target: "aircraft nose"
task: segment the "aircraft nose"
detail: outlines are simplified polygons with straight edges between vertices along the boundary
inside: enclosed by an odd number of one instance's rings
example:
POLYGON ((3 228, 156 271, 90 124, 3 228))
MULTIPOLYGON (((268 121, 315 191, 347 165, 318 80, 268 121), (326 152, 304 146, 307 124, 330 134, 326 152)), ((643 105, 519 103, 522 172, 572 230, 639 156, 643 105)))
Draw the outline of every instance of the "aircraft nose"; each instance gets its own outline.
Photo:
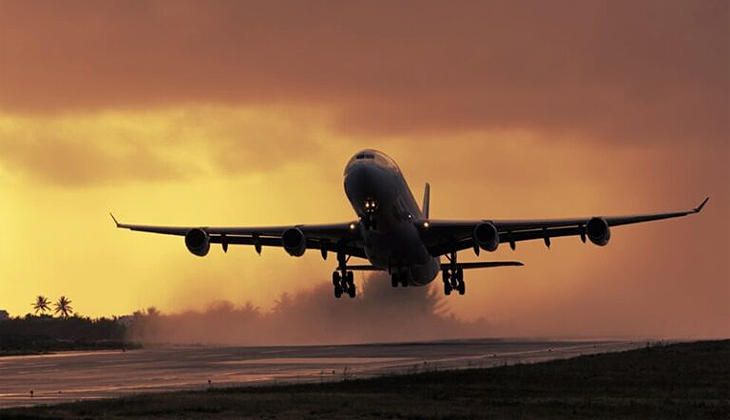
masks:
POLYGON ((368 165, 358 164, 350 168, 345 178, 345 188, 348 195, 363 197, 374 192, 369 190, 377 185, 378 169, 368 165))

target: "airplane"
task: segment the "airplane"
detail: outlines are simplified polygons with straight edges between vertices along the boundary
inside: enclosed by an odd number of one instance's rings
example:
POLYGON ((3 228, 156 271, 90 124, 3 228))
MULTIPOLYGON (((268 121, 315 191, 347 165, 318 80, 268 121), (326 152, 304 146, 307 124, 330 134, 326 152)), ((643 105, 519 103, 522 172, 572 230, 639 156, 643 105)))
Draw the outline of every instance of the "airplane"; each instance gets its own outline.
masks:
POLYGON ((124 224, 111 215, 116 227, 138 231, 183 236, 186 247, 194 255, 202 257, 208 254, 211 244, 220 244, 226 253, 229 245, 252 245, 259 255, 264 247, 282 247, 290 256, 301 257, 307 249, 317 249, 326 261, 329 252, 336 254, 338 265, 332 276, 335 298, 348 294, 352 299, 357 295, 352 271, 385 271, 390 275, 392 287, 429 285, 441 271, 445 296, 455 290, 461 295, 465 294, 464 270, 469 269, 524 265, 516 261, 457 262, 457 252, 470 249, 479 257, 480 251, 495 252, 500 244, 507 243, 515 251, 517 241, 542 240, 548 249, 554 237, 579 236, 585 244, 586 238, 596 245, 605 247, 611 236, 610 227, 684 216, 699 213, 708 201, 708 197, 697 207, 687 211, 623 216, 533 220, 445 220, 431 219, 429 213, 430 185, 426 182, 422 207, 418 205, 401 171, 393 159, 378 150, 366 149, 353 155, 344 169, 344 191, 358 219, 346 223, 260 227, 179 227, 124 224), (366 259, 370 264, 348 264, 351 257, 366 259), (442 264, 442 255, 448 260, 442 264))

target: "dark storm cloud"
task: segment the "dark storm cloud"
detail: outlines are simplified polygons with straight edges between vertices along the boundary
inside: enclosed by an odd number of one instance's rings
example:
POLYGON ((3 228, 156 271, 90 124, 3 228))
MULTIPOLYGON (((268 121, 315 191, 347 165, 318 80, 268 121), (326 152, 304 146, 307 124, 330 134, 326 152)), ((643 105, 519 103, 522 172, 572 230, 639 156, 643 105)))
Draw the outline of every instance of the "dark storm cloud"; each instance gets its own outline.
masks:
POLYGON ((280 103, 331 108, 338 127, 349 132, 380 133, 522 128, 617 141, 728 141, 729 75, 728 2, 711 1, 623 1, 357 2, 107 1, 35 2, 3 1, 0 7, 0 107, 17 112, 52 112, 56 110, 163 106, 182 103, 216 103, 246 105, 280 103))

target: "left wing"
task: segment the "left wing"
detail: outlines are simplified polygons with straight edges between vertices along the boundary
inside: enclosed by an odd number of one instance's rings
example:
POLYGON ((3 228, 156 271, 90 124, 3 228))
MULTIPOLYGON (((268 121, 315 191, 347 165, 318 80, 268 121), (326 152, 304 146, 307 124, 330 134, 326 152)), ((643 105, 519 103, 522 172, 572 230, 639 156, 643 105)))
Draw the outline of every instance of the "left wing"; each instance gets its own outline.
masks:
POLYGON ((330 224, 253 227, 214 227, 141 225, 120 223, 111 215, 117 227, 137 231, 186 237, 186 246, 188 242, 188 236, 193 233, 199 237, 191 239, 200 239, 209 243, 221 244, 225 252, 229 244, 253 245, 259 254, 264 246, 270 246, 287 248, 284 243, 284 235, 289 231, 294 232, 294 236, 301 234, 301 237, 292 238, 302 240, 301 253, 305 249, 319 249, 325 259, 329 250, 346 256, 366 258, 360 235, 360 231, 358 222, 330 224))
POLYGON ((478 253, 480 248, 480 243, 489 245, 477 237, 481 235, 483 240, 491 240, 494 249, 500 243, 509 243, 512 249, 515 249, 515 243, 519 241, 542 239, 549 248, 550 238, 566 236, 580 236, 584 243, 587 236, 596 245, 605 245, 610 237, 609 227, 686 216, 700 212, 710 198, 706 198, 700 205, 690 210, 674 212, 606 217, 591 217, 563 219, 525 220, 488 220, 460 221, 432 220, 420 222, 422 236, 432 256, 438 256, 465 249, 472 248, 478 253), (482 231, 477 235, 477 227, 483 227, 482 231))

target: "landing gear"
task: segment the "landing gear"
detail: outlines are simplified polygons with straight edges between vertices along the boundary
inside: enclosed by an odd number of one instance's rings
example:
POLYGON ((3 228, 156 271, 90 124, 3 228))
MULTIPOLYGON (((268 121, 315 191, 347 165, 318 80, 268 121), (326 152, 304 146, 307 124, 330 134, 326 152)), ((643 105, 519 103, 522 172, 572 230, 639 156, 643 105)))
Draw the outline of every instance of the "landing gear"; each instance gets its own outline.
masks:
POLYGON ((456 253, 452 252, 450 258, 450 268, 443 269, 442 273, 442 277, 444 285, 444 292, 446 296, 450 295, 452 290, 456 290, 461 295, 465 295, 465 286, 463 274, 463 269, 456 264, 456 253))
POLYGON ((356 295, 356 287, 354 283, 354 276, 352 271, 345 271, 343 276, 338 270, 333 273, 333 278, 334 294, 336 298, 340 298, 343 294, 347 294, 350 298, 354 298, 356 295))
POLYGON ((455 288, 461 296, 465 294, 465 283, 463 279, 463 270, 462 268, 458 268, 456 272, 456 283, 457 283, 455 288))
POLYGON ((400 284, 404 287, 408 287, 408 276, 406 272, 403 272, 393 271, 391 275, 391 281, 392 287, 397 288, 400 284))
POLYGON ((348 271, 346 265, 347 260, 342 256, 337 256, 340 261, 340 266, 337 271, 334 271, 332 275, 332 281, 334 288, 334 294, 336 298, 340 298, 344 292, 351 298, 356 297, 356 288, 354 282, 354 276, 352 271, 348 271))
POLYGON ((377 222, 374 214, 368 213, 361 218, 362 222, 363 225, 366 230, 377 230, 377 222))
POLYGON ((333 281, 334 289, 334 294, 336 298, 340 298, 342 294, 343 290, 341 285, 342 281, 340 274, 338 271, 334 271, 332 276, 333 278, 332 283, 333 281))
POLYGON ((465 284, 463 278, 463 268, 458 268, 454 271, 447 269, 443 269, 443 274, 444 292, 446 296, 450 295, 452 290, 456 290, 460 295, 465 295, 465 284))

